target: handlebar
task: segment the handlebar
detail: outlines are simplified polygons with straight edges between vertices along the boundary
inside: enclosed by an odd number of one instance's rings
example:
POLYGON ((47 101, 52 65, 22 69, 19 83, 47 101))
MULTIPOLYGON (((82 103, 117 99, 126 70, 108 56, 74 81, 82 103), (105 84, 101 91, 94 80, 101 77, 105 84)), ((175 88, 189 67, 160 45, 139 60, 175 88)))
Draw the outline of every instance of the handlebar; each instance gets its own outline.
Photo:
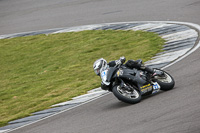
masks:
POLYGON ((118 67, 118 68, 125 63, 126 59, 123 55, 122 58, 121 56, 119 60, 116 60, 116 65, 113 67, 118 67))

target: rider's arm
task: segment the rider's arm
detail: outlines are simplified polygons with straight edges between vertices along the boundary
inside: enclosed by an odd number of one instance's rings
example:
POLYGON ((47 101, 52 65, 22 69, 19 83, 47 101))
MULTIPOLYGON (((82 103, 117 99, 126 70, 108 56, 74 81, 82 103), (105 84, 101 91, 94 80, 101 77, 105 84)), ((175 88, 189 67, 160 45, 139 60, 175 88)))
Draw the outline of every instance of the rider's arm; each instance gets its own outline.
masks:
POLYGON ((112 61, 108 63, 109 67, 114 67, 116 65, 116 61, 112 61))
POLYGON ((122 64, 126 61, 126 58, 123 56, 122 58, 121 56, 119 60, 112 61, 108 63, 109 67, 113 67, 117 65, 122 64))

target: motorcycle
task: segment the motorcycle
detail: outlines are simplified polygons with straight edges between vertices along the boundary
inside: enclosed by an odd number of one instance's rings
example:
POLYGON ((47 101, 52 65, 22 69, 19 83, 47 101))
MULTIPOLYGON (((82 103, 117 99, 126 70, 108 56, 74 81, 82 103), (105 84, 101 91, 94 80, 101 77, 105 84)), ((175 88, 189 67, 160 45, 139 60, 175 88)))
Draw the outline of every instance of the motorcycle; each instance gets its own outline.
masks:
MULTIPOLYGON (((168 73, 166 71, 155 68, 153 69, 156 71, 163 74, 157 75, 153 75, 143 70, 139 70, 135 68, 130 68, 124 65, 124 62, 121 63, 116 65, 117 66, 107 68, 107 69, 102 71, 100 74, 101 79, 103 84, 101 85, 105 85, 107 86, 107 90, 111 91, 119 100, 124 102, 127 103, 134 104, 140 102, 142 98, 142 96, 151 95, 157 93, 161 90, 166 91, 170 90, 174 87, 175 83, 175 82, 172 76, 168 73)), ((142 60, 139 60, 139 63, 142 63, 142 60)))

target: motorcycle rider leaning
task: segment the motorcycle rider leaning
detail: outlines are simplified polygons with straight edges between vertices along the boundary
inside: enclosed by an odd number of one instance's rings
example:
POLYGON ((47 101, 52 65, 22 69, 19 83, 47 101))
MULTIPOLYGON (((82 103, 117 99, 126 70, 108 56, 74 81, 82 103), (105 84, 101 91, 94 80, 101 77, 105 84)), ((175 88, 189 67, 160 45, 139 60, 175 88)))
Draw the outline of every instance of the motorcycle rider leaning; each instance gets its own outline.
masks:
MULTIPOLYGON (((162 73, 144 65, 143 63, 142 65, 142 60, 140 59, 135 61, 133 60, 129 60, 125 63, 126 58, 121 56, 119 60, 112 61, 108 63, 107 62, 105 59, 101 58, 95 61, 93 65, 94 70, 97 75, 100 76, 100 73, 105 70, 109 68, 109 67, 113 67, 124 63, 126 67, 130 68, 131 69, 135 68, 141 70, 146 71, 152 75, 153 76, 160 75, 164 74, 162 73)), ((101 83, 101 88, 107 90, 107 87, 110 87, 106 85, 102 83, 101 83)))

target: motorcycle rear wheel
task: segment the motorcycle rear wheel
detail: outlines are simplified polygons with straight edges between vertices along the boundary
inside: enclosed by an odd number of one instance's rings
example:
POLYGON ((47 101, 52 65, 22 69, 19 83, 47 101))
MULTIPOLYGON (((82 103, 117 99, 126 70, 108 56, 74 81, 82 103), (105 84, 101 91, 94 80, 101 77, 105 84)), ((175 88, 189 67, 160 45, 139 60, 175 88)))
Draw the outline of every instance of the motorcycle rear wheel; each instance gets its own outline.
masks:
POLYGON ((156 78, 156 82, 161 86, 161 90, 166 91, 173 89, 173 88, 175 84, 175 82, 172 76, 168 73, 162 70, 157 69, 157 70, 164 72, 164 78, 163 76, 161 77, 157 76, 156 78))
POLYGON ((112 91, 115 96, 121 101, 127 103, 133 104, 137 103, 141 101, 141 95, 139 91, 133 87, 134 89, 132 91, 128 91, 121 88, 120 85, 117 85, 113 87, 112 91))

